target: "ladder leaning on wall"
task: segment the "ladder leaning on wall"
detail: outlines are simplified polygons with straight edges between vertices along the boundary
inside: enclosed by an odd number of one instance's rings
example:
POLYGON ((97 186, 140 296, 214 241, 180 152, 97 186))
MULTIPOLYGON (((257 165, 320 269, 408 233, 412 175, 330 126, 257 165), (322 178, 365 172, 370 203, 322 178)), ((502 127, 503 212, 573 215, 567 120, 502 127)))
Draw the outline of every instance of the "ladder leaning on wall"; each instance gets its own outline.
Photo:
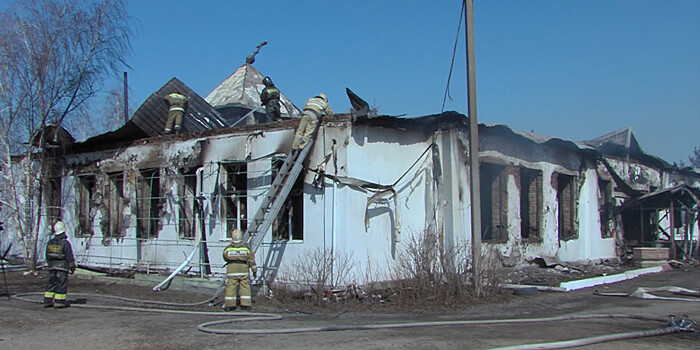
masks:
POLYGON ((303 168, 304 161, 313 145, 313 136, 304 148, 299 152, 290 151, 281 167, 261 205, 253 218, 249 223, 248 227, 244 235, 243 239, 250 249, 255 253, 261 244, 265 234, 277 216, 303 168))

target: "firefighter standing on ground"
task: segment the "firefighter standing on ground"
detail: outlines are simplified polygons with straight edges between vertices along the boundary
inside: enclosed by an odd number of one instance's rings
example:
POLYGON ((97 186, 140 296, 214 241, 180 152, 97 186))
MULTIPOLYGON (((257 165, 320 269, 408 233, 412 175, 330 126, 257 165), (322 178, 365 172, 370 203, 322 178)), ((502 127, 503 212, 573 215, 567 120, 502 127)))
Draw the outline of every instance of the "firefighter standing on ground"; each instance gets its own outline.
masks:
POLYGON ((292 147, 293 150, 299 150, 304 148, 310 140, 316 128, 318 120, 324 113, 329 116, 333 116, 333 112, 328 103, 328 100, 325 94, 321 92, 316 96, 311 98, 305 103, 300 123, 296 131, 292 147))
POLYGON ((251 293, 248 269, 252 270, 253 278, 257 278, 257 267, 255 261, 254 253, 242 242, 242 231, 235 228, 232 232, 232 242, 223 250, 223 257, 226 262, 227 280, 227 284, 225 294, 224 311, 235 310, 237 302, 237 291, 240 296, 240 304, 242 309, 247 310, 251 309, 251 293))
POLYGON ((165 99, 169 104, 169 112, 167 120, 165 126, 164 133, 178 133, 181 127, 183 117, 185 110, 185 104, 188 98, 178 92, 173 92, 166 96, 165 99))
POLYGON ((54 235, 47 244, 46 251, 46 260, 48 265, 49 273, 47 285, 43 301, 43 307, 51 307, 60 308, 67 307, 66 299, 68 278, 68 273, 73 274, 76 268, 71 245, 65 233, 65 224, 61 221, 57 221, 53 226, 54 235))
POLYGON ((260 99, 262 103, 266 108, 266 114, 269 121, 273 121, 277 120, 281 118, 280 103, 280 92, 278 88, 276 88, 270 77, 266 76, 262 81, 265 86, 260 95, 260 99))

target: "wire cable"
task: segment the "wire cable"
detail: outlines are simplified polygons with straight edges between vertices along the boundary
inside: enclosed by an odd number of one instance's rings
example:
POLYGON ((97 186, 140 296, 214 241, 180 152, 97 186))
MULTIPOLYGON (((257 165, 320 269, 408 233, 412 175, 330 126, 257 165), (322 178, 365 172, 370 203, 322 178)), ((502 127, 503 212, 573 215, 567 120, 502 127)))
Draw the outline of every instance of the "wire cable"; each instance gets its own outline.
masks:
POLYGON ((441 109, 441 113, 444 112, 445 103, 448 96, 452 102, 453 100, 449 93, 449 89, 456 53, 457 48, 461 29, 462 18, 463 18, 465 2, 462 0, 462 7, 460 11, 460 17, 457 30, 457 34, 454 45, 453 50, 449 73, 442 105, 441 109))

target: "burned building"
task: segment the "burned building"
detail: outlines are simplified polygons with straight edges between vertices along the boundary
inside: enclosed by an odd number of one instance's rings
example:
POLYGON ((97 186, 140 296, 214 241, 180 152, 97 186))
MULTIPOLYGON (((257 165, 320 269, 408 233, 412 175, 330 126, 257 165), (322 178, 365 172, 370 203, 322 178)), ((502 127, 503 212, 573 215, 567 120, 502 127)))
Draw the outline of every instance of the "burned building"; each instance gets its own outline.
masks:
MULTIPOLYGON (((246 63, 203 99, 175 77, 147 99, 121 129, 71 144, 60 158, 60 180, 53 190, 79 265, 108 269, 173 270, 185 261, 188 273, 207 275, 223 273, 221 251, 229 243, 231 228, 246 230, 290 149, 300 110, 284 98, 284 119, 268 123, 258 111, 262 75, 246 63), (176 90, 188 95, 188 104, 180 135, 162 135, 168 109, 162 96, 176 90)), ((412 118, 347 113, 321 119, 314 144, 304 164, 305 168, 256 252, 265 276, 286 280, 285 266, 317 250, 348 254, 354 281, 361 281, 371 267, 379 267, 377 279, 388 278, 391 267, 411 239, 429 232, 436 234, 441 250, 471 246, 468 150, 469 132, 467 116, 452 111, 441 114, 412 118)), ((620 257, 636 230, 624 217, 627 201, 671 187, 670 165, 655 157, 633 151, 636 140, 623 139, 624 157, 616 149, 619 133, 583 143, 517 131, 503 125, 481 124, 479 130, 482 242, 484 249, 497 255, 501 265, 520 266, 538 256, 556 257, 562 261, 586 261, 620 257)), ((697 199, 687 194, 684 206, 697 214, 697 199)), ((689 238, 697 241, 697 229, 691 228, 689 238)))

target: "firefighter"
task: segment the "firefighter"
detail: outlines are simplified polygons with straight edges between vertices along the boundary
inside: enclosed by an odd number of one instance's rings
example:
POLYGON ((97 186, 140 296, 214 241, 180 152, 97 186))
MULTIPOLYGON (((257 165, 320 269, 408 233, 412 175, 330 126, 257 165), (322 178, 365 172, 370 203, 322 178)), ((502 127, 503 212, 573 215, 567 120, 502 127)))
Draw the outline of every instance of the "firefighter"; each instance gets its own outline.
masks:
POLYGON ((322 92, 316 96, 308 99, 304 106, 300 123, 296 131, 292 147, 293 150, 302 150, 308 143, 316 128, 318 120, 324 113, 329 116, 334 116, 333 112, 328 103, 328 100, 325 94, 322 92))
POLYGON ((63 308, 67 307, 66 298, 68 278, 68 274, 73 274, 76 268, 71 245, 65 233, 65 224, 61 221, 57 221, 53 227, 54 235, 47 244, 46 251, 46 259, 49 269, 49 273, 47 285, 43 301, 43 307, 63 308))
POLYGON ((232 229, 232 242, 223 250, 223 257, 226 262, 227 282, 225 293, 224 311, 236 310, 237 300, 237 294, 240 294, 240 301, 241 309, 246 310, 250 310, 251 306, 251 293, 249 277, 249 269, 252 270, 253 278, 257 278, 257 267, 255 261, 254 253, 242 242, 242 231, 238 229, 232 229))
POLYGON ((281 118, 280 105, 280 92, 278 88, 276 88, 270 77, 266 76, 262 81, 265 86, 260 95, 260 99, 262 104, 266 107, 266 114, 269 121, 273 121, 277 120, 281 118))
POLYGON ((164 131, 167 134, 171 132, 177 134, 181 127, 183 117, 185 110, 185 105, 188 98, 176 91, 166 96, 165 99, 169 104, 169 112, 164 131))

